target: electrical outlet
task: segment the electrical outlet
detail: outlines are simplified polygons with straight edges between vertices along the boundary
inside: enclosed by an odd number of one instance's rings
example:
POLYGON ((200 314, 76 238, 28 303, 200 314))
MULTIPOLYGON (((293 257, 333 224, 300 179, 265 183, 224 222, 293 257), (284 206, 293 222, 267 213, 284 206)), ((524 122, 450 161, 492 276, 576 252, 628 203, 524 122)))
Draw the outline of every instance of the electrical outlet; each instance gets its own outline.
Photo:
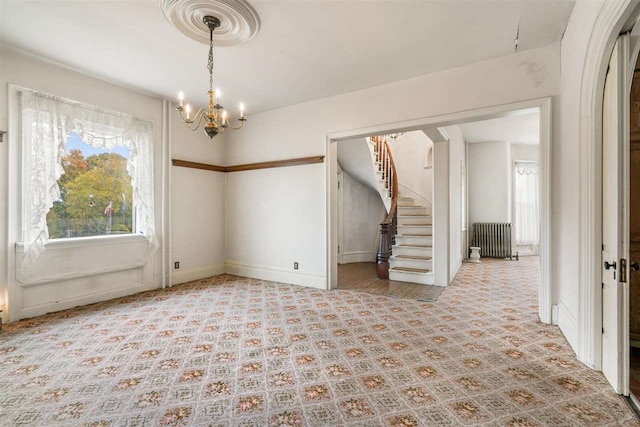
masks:
POLYGON ((174 268, 177 269, 181 268, 180 267, 180 265, 179 261, 176 261, 174 264, 174 268))
POLYGON ((298 263, 299 262, 294 262, 294 269, 297 270, 299 266, 298 263))

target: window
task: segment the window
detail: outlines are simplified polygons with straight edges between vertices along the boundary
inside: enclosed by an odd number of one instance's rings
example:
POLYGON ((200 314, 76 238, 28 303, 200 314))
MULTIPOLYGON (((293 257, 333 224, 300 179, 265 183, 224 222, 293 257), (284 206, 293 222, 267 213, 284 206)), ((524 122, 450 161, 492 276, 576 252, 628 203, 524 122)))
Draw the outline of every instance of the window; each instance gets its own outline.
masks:
POLYGON ((515 245, 530 245, 536 247, 539 243, 539 197, 538 166, 537 162, 521 161, 515 162, 515 245))
POLYGON ((21 132, 21 190, 20 233, 18 239, 24 246, 22 269, 36 261, 50 238, 77 237, 111 234, 133 233, 145 236, 150 250, 155 251, 159 245, 155 234, 153 160, 153 122, 123 113, 105 110, 98 107, 21 88, 17 91, 21 132))
POLYGON ((130 234, 133 230, 132 189, 131 180, 126 167, 131 152, 124 146, 107 149, 95 148, 83 142, 77 134, 73 133, 65 144, 65 152, 61 160, 64 173, 57 181, 60 188, 60 196, 47 215, 47 223, 50 239, 81 237, 111 234, 130 234))

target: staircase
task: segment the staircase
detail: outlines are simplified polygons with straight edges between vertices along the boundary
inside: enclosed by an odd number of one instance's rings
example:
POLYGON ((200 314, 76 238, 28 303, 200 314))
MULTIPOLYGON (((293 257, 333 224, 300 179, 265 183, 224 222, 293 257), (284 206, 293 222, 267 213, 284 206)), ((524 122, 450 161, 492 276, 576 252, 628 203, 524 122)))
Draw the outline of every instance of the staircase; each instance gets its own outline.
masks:
POLYGON ((390 280, 432 285, 434 281, 432 269, 432 245, 433 241, 432 230, 432 217, 427 211, 426 207, 415 205, 414 199, 410 197, 404 197, 400 194, 397 201, 398 207, 398 224, 395 239, 395 243, 392 247, 392 254, 389 260, 390 264, 389 275, 390 280))
POLYGON ((378 183, 378 191, 389 215, 380 225, 380 249, 378 253, 378 277, 398 281, 432 285, 434 281, 432 270, 432 219, 425 206, 416 205, 413 198, 399 195, 395 165, 386 139, 382 137, 373 137, 368 140, 371 152, 373 165, 377 175, 378 183))

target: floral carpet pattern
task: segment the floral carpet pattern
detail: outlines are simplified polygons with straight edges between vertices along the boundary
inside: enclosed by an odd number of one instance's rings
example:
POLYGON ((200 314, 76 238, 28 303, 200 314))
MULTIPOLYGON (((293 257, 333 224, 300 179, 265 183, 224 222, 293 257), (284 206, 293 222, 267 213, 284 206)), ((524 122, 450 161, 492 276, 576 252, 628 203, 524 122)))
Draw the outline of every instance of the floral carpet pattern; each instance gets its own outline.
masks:
POLYGON ((526 259, 516 262, 487 260, 481 265, 464 264, 453 286, 446 288, 435 304, 348 291, 325 291, 225 275, 9 324, 0 335, 0 425, 33 426, 75 425, 94 426, 177 426, 181 425, 242 426, 363 426, 472 425, 513 426, 640 425, 626 403, 610 389, 603 376, 578 363, 558 328, 537 322, 536 263, 526 259))

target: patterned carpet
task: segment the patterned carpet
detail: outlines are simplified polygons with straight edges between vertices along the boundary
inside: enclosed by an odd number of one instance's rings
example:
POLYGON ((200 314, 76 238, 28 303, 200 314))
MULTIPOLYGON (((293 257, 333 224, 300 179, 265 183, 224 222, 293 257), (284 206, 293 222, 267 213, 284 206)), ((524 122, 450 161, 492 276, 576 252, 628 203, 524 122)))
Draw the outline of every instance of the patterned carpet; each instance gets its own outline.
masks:
POLYGON ((226 275, 10 324, 0 336, 0 424, 34 426, 73 425, 108 426, 204 425, 221 426, 307 426, 506 425, 512 426, 639 425, 624 401, 612 392, 601 374, 578 364, 557 327, 543 325, 536 321, 536 265, 531 261, 508 262, 487 260, 481 265, 464 264, 455 285, 446 289, 435 304, 340 290, 329 292, 226 275))

